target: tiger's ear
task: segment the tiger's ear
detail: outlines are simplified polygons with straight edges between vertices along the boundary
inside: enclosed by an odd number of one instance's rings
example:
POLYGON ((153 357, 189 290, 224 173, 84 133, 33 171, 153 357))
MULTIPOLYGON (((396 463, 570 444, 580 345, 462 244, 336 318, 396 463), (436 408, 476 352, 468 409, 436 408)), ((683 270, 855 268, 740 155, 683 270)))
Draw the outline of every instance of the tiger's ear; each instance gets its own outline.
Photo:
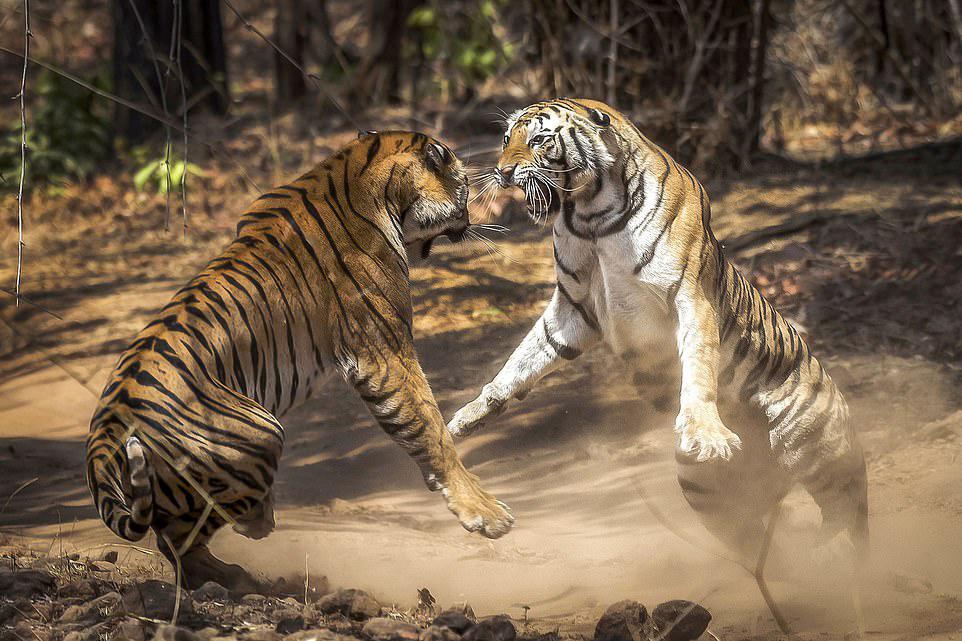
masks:
POLYGON ((425 158, 425 162, 429 169, 436 172, 449 163, 452 158, 451 152, 441 144, 433 142, 428 142, 425 146, 424 150, 425 158))
POLYGON ((588 111, 590 119, 597 125, 603 127, 607 127, 611 124, 610 116, 599 109, 593 108, 589 108, 588 111))
POLYGON ((364 137, 368 135, 376 135, 378 132, 375 130, 358 130, 357 134, 357 138, 359 139, 364 137))

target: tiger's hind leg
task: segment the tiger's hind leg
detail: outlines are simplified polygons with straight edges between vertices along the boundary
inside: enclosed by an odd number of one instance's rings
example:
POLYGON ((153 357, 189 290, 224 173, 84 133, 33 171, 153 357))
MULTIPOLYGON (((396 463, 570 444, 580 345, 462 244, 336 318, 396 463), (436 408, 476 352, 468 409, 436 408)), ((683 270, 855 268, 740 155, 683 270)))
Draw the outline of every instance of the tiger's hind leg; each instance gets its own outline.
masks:
POLYGON ((239 565, 227 563, 214 556, 210 551, 208 545, 210 538, 224 523, 222 518, 211 513, 201 524, 192 519, 182 518, 157 532, 158 547, 173 568, 181 586, 190 590, 196 589, 209 581, 213 581, 227 588, 234 594, 241 595, 262 591, 264 587, 239 565))
POLYGON ((869 540, 868 525, 867 478, 864 457, 860 449, 856 448, 830 460, 818 462, 801 481, 803 485, 820 509, 822 521, 817 540, 816 557, 824 565, 835 562, 839 556, 848 556, 853 565, 853 569, 859 569, 867 560, 869 540))
POLYGON ((275 529, 274 507, 273 490, 271 489, 262 500, 258 502, 244 514, 238 517, 233 527, 235 531, 244 536, 255 540, 263 538, 270 534, 275 529))
POLYGON ((789 490, 790 480, 776 464, 767 445, 767 439, 748 430, 741 430, 743 449, 735 454, 731 460, 698 461, 695 455, 676 446, 676 469, 682 493, 689 505, 697 513, 702 524, 729 550, 735 553, 739 562, 748 568, 755 568, 766 538, 766 519, 789 490))

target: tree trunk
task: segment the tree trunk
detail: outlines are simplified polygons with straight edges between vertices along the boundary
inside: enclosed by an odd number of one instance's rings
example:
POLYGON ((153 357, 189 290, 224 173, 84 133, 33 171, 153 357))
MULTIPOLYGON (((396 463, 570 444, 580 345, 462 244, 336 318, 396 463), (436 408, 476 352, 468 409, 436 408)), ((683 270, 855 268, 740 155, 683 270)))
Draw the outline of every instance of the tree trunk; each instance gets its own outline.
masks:
POLYGON ((351 101, 357 107, 362 108, 383 98, 390 103, 398 103, 400 99, 400 75, 402 52, 409 14, 419 4, 421 0, 372 0, 370 7, 370 22, 372 33, 382 33, 381 37, 375 40, 375 45, 369 51, 355 72, 353 85, 351 89, 351 101))
MULTIPOLYGON (((310 28, 310 17, 305 0, 279 0, 274 25, 274 39, 280 49, 290 56, 300 67, 304 68, 304 53, 310 28)), ((276 50, 274 54, 275 74, 275 88, 278 101, 283 102, 298 100, 306 94, 306 85, 304 76, 300 70, 276 50)))
MULTIPOLYGON (((218 0, 112 0, 112 10, 114 34, 113 65, 114 90, 120 96, 139 103, 149 103, 158 112, 165 109, 178 120, 182 117, 184 105, 189 109, 204 108, 223 115, 228 108, 226 57, 220 9, 218 0), (184 95, 180 89, 181 83, 177 73, 183 73, 184 95)), ((114 134, 131 142, 142 141, 163 127, 158 121, 120 106, 115 113, 114 134)))

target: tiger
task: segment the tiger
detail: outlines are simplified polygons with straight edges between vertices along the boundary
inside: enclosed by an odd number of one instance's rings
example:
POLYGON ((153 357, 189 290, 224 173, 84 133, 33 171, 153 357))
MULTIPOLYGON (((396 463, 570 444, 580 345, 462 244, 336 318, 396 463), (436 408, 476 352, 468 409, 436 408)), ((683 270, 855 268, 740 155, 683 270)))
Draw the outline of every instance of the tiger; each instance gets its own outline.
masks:
POLYGON ((460 461, 413 346, 409 266, 428 257, 438 236, 460 241, 469 229, 467 176, 463 164, 447 146, 419 132, 367 132, 295 180, 261 195, 239 219, 233 240, 170 300, 124 351, 104 388, 86 440, 86 480, 100 518, 119 537, 135 542, 153 529, 159 549, 180 574, 182 584, 193 589, 211 579, 240 592, 261 587, 248 572, 211 554, 207 544, 214 533, 228 523, 244 536, 261 539, 274 529, 272 486, 286 435, 278 418, 313 395, 334 372, 352 386, 381 427, 416 461, 430 490, 440 492, 464 529, 494 539, 507 533, 515 521, 508 507, 486 491, 460 461))
POLYGON ((753 566, 763 546, 767 518, 790 490, 800 483, 821 510, 816 557, 855 560, 863 555, 868 542, 866 465, 844 398, 800 334, 727 259, 711 228, 709 194, 693 174, 640 132, 625 116, 602 102, 582 99, 559 99, 531 105, 508 116, 502 151, 491 176, 498 186, 524 189, 529 217, 539 222, 551 219, 556 287, 543 313, 491 381, 449 420, 448 429, 454 437, 465 437, 505 410, 510 399, 522 399, 544 376, 601 341, 640 375, 638 383, 652 379, 652 372, 669 372, 679 400, 674 424, 677 479, 683 495, 709 531, 753 566))

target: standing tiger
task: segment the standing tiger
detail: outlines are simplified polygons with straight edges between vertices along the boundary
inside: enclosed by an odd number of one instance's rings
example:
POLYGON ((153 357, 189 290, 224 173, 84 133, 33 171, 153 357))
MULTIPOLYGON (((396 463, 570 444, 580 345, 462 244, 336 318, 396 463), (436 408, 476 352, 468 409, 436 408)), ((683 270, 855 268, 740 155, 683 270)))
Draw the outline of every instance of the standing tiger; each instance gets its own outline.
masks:
POLYGON ((447 147, 417 132, 371 132, 354 141, 301 177, 260 197, 238 222, 236 238, 171 300, 125 351, 107 383, 87 437, 86 478, 101 518, 120 537, 137 541, 153 528, 162 552, 172 564, 181 564, 183 582, 193 588, 210 579, 249 590, 254 582, 241 567, 221 562, 208 551, 207 542, 226 523, 253 539, 266 536, 274 527, 271 489, 284 441, 284 431, 277 418, 309 397, 333 370, 341 373, 355 389, 385 431, 418 463, 429 489, 442 492, 448 506, 465 528, 495 539, 508 531, 514 521, 506 506, 484 491, 457 456, 413 347, 409 260, 427 257, 434 239, 442 234, 458 241, 468 228, 467 181, 462 164, 447 147))
POLYGON ((665 364, 680 365, 679 411, 675 423, 678 479, 685 498, 714 534, 754 563, 764 535, 763 519, 797 481, 801 483, 822 510, 822 545, 845 533, 821 553, 837 552, 837 546, 864 552, 867 539, 867 496, 865 463, 842 395, 798 333, 726 259, 711 230, 708 194, 691 173, 639 132, 625 117, 601 102, 563 99, 535 104, 510 115, 494 177, 501 187, 518 186, 525 190, 529 214, 537 221, 554 214, 553 239, 557 285, 546 309, 494 379, 484 387, 477 398, 458 411, 447 426, 452 435, 465 436, 502 411, 510 398, 523 398, 544 375, 602 340, 638 371, 666 371, 665 364))

